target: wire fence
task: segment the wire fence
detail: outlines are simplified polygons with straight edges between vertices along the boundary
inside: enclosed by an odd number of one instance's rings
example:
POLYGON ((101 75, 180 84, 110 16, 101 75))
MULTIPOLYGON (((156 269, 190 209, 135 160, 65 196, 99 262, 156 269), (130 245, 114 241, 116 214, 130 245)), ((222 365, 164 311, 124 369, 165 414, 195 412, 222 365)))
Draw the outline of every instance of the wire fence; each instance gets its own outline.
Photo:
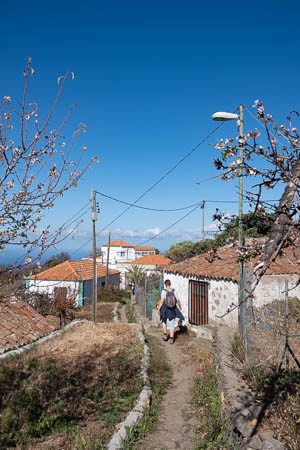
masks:
MULTIPOLYGON (((251 299, 241 305, 240 318, 240 330, 244 345, 248 365, 276 367, 278 370, 284 366, 288 369, 294 367, 300 369, 300 348, 299 343, 300 333, 300 299, 290 296, 289 285, 286 279, 283 296, 277 300, 258 307, 259 301, 259 297, 254 303, 251 299)), ((246 285, 252 280, 246 280, 246 285)))
POLYGON ((152 321, 152 314, 153 310, 160 299, 161 292, 163 284, 163 276, 162 272, 157 274, 153 274, 150 276, 145 276, 143 281, 135 288, 135 298, 136 304, 142 316, 152 321))

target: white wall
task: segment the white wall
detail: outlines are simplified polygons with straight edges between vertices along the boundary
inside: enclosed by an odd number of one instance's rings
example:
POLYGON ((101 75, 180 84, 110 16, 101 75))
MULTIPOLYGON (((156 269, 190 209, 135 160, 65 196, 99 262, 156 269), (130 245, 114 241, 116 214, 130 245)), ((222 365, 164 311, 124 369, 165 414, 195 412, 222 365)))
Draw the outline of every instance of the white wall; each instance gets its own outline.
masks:
MULTIPOLYGON (((164 273, 164 279, 170 279, 172 287, 177 290, 183 309, 183 313, 187 322, 189 315, 189 280, 203 281, 208 283, 208 314, 209 322, 219 323, 236 324, 238 320, 238 309, 236 309, 221 319, 215 316, 223 315, 231 302, 237 304, 238 300, 238 287, 237 282, 193 277, 188 277, 171 273, 164 273)), ((266 304, 279 299, 284 300, 284 293, 285 281, 288 276, 289 284, 289 289, 297 284, 298 275, 269 275, 263 277, 256 289, 254 293, 255 296, 253 302, 254 306, 258 308, 266 304)), ((300 286, 298 286, 289 292, 289 297, 295 297, 300 298, 300 286)))
POLYGON ((78 302, 79 290, 79 286, 80 286, 79 282, 71 281, 60 281, 38 280, 29 280, 29 292, 38 292, 42 293, 43 292, 52 295, 54 292, 55 287, 66 287, 68 290, 68 295, 70 296, 74 294, 76 294, 76 298, 78 302))
POLYGON ((208 283, 208 316, 209 322, 228 323, 237 323, 237 310, 227 315, 222 319, 217 318, 216 315, 223 315, 232 301, 237 301, 238 295, 238 287, 237 283, 231 281, 217 280, 193 277, 186 277, 181 275, 170 273, 164 273, 164 280, 169 279, 173 288, 177 290, 182 306, 182 311, 186 321, 188 321, 189 315, 189 280, 201 281, 208 283))
MULTIPOLYGON (((297 275, 265 275, 260 282, 257 287, 255 291, 255 297, 253 301, 254 306, 258 307, 258 308, 274 300, 284 300, 285 298, 284 289, 285 291, 285 280, 288 280, 288 288, 290 289, 296 286, 299 276, 297 275)), ((294 297, 300 299, 300 284, 295 289, 289 290, 288 297, 294 297)))
MULTIPOLYGON (((112 265, 119 263, 131 261, 135 259, 135 251, 133 247, 110 247, 109 260, 109 266, 112 265)), ((102 260, 104 265, 106 264, 108 252, 108 247, 101 247, 102 255, 102 260)))

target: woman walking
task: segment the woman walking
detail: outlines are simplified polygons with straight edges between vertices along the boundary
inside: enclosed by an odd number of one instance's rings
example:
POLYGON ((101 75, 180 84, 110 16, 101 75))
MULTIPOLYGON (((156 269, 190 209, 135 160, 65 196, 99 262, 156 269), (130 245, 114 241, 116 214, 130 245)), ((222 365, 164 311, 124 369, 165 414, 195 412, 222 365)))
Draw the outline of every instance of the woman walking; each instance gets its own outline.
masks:
POLYGON ((158 304, 157 309, 160 313, 160 320, 162 321, 163 331, 163 340, 166 341, 168 340, 167 327, 170 331, 170 344, 174 344, 174 338, 175 318, 182 320, 184 320, 184 317, 180 311, 181 305, 178 295, 175 289, 172 288, 170 280, 165 280, 165 289, 162 290, 160 303, 158 304))

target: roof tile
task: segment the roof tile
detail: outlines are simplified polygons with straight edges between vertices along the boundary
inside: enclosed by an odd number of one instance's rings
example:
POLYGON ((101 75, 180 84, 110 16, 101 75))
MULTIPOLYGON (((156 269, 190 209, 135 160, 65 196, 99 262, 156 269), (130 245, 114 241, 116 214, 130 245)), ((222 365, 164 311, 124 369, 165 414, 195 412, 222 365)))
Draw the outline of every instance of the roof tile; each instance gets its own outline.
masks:
POLYGON ((161 266, 166 266, 170 264, 171 263, 171 259, 167 258, 163 255, 157 254, 159 255, 151 254, 153 255, 146 255, 135 260, 129 263, 132 264, 152 265, 161 266))
MULTIPOLYGON (((217 259, 212 260, 207 253, 196 256, 185 260, 181 262, 169 265, 165 271, 169 273, 176 273, 187 276, 192 276, 219 279, 224 279, 236 281, 238 280, 238 259, 237 254, 233 248, 224 247, 217 250, 217 259)), ((300 274, 300 266, 299 262, 300 258, 300 250, 297 249, 295 258, 292 247, 283 250, 282 255, 276 259, 276 261, 271 264, 270 268, 266 271, 266 275, 300 274)))
MULTIPOLYGON (((72 281, 80 281, 89 280, 93 279, 93 259, 83 259, 81 260, 67 261, 34 275, 27 277, 31 280, 72 281)), ((106 267, 98 263, 97 264, 97 274, 98 278, 104 277, 106 274, 106 267)), ((119 271, 113 269, 109 269, 109 275, 117 274, 119 271)))
POLYGON ((29 305, 24 302, 10 303, 12 302, 0 302, 0 321, 1 325, 0 332, 0 354, 10 350, 32 342, 41 337, 52 332, 55 328, 49 324, 46 318, 41 315, 29 305))
POLYGON ((109 243, 111 244, 103 244, 103 247, 109 247, 107 246, 114 247, 129 247, 134 248, 134 246, 121 240, 114 240, 109 243))

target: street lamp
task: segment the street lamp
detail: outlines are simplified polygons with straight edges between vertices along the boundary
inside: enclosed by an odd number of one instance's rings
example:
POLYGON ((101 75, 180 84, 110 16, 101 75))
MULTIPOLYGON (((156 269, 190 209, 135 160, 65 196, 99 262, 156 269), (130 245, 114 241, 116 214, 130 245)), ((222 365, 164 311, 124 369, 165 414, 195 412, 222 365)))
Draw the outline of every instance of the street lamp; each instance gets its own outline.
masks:
MULTIPOLYGON (((239 135, 241 138, 244 134, 244 106, 241 104, 239 107, 239 114, 240 115, 226 112, 217 112, 212 115, 212 119, 215 121, 227 121, 239 119, 239 135)), ((243 161, 240 166, 239 173, 239 209, 238 232, 238 239, 239 247, 242 247, 244 243, 243 240, 243 227, 242 223, 243 207, 243 161)), ((242 303, 243 299, 243 263, 242 259, 239 259, 238 268, 238 297, 239 307, 242 303)), ((243 143, 239 143, 239 154, 242 162, 243 160, 243 143)), ((240 307, 239 310, 239 317, 241 317, 240 312, 240 307)))

